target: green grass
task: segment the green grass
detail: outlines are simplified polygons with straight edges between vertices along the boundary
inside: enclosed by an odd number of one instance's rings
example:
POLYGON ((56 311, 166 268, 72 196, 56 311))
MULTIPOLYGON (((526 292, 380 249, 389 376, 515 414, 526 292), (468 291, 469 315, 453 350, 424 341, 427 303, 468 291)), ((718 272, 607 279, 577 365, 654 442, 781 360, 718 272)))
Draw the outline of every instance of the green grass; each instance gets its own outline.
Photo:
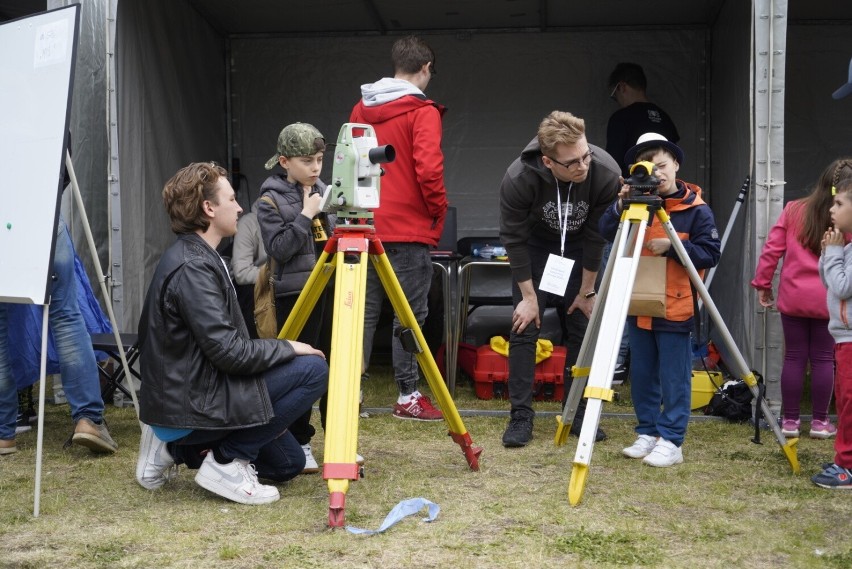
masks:
MULTIPOLYGON (((226 502, 193 484, 193 471, 182 470, 179 477, 157 492, 144 491, 133 480, 139 432, 133 409, 108 408, 109 427, 120 448, 114 456, 96 456, 81 448, 61 449, 72 428, 66 405, 46 407, 40 517, 32 517, 36 437, 34 431, 18 436, 20 452, 0 459, 0 568, 40 567, 120 568, 124 567, 299 568, 353 567, 478 568, 576 567, 843 568, 852 566, 852 544, 847 537, 852 506, 848 495, 816 488, 807 478, 834 455, 831 441, 800 439, 797 449, 803 472, 794 476, 773 438, 764 431, 762 445, 751 444, 752 428, 710 420, 691 423, 684 448, 685 463, 671 469, 654 469, 621 457, 620 450, 634 439, 627 385, 619 388, 621 400, 605 406, 602 425, 611 438, 596 445, 583 501, 576 507, 568 504, 567 491, 577 439, 560 448, 552 444, 558 403, 537 402, 536 409, 552 413, 536 419, 533 443, 522 449, 504 449, 499 442, 507 417, 466 415, 463 422, 476 443, 484 447, 479 472, 471 472, 443 424, 393 420, 388 409, 397 393, 387 368, 379 368, 364 385, 365 407, 384 410, 360 421, 358 451, 366 457, 365 478, 349 485, 346 504, 346 524, 376 529, 393 506, 405 498, 422 496, 442 506, 436 522, 421 523, 422 515, 409 517, 383 534, 369 537, 327 528, 328 489, 320 475, 303 475, 280 487, 282 500, 268 506, 252 507, 226 502)), ((454 400, 460 410, 508 410, 508 402, 476 400, 469 385, 460 383, 454 400)), ((314 441, 316 457, 323 457, 322 429, 314 441)))

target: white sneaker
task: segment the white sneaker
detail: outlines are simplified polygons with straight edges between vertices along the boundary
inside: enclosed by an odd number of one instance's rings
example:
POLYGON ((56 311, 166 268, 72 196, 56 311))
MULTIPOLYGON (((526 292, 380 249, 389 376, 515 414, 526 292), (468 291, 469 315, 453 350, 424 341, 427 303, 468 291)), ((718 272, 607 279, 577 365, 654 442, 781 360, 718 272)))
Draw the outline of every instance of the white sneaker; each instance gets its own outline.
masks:
POLYGON ((622 452, 624 456, 637 459, 639 458, 643 458, 649 455, 657 443, 657 437, 643 434, 640 434, 634 443, 629 447, 624 448, 622 452))
POLYGON ((255 467, 246 460, 236 459, 227 465, 219 464, 214 458, 212 450, 206 456, 195 477, 196 484, 224 498, 240 503, 254 505, 270 503, 279 500, 280 496, 277 487, 259 484, 255 467))
POLYGON ((173 458, 168 451, 166 443, 158 439, 149 425, 143 423, 136 469, 136 480, 144 488, 151 490, 158 489, 177 475, 177 467, 173 458))
POLYGON ((311 444, 304 444, 306 445, 301 445, 306 459, 305 466, 302 472, 304 474, 313 473, 317 473, 320 469, 318 464, 315 458, 312 453, 311 444))
POLYGON ((683 462, 682 449, 666 439, 660 438, 657 442, 652 451, 643 459, 643 463, 656 467, 669 467, 683 462))
POLYGON ((356 453, 356 462, 359 466, 363 466, 364 464, 364 457, 361 455, 356 453))

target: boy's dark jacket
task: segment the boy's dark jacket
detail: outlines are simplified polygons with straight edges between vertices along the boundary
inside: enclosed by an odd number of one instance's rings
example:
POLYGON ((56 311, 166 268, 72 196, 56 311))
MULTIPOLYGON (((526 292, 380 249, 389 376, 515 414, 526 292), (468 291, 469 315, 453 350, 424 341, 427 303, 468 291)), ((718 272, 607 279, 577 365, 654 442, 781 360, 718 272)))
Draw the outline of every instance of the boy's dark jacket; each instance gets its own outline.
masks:
MULTIPOLYGON (((680 239, 692 264, 703 276, 703 270, 717 265, 721 254, 721 246, 713 215, 709 207, 701 198, 701 187, 676 179, 677 192, 664 198, 664 206, 673 227, 680 239)), ((671 247, 667 252, 666 275, 666 318, 636 317, 637 326, 644 329, 660 331, 689 333, 693 327, 694 300, 693 289, 687 272, 677 255, 675 248, 671 247)), ((603 237, 610 241, 614 240, 620 221, 621 214, 616 200, 600 219, 600 230, 603 237)), ((646 230, 644 242, 657 238, 667 237, 664 228, 658 219, 654 218, 653 222, 646 230)), ((651 255, 650 251, 643 247, 642 256, 651 255)))
MULTIPOLYGON (((291 296, 298 295, 304 287, 317 261, 317 249, 326 244, 315 242, 312 230, 313 221, 301 214, 304 203, 304 192, 301 186, 290 183, 284 174, 275 174, 264 181, 261 188, 261 195, 271 197, 276 203, 275 207, 262 198, 258 205, 257 217, 264 246, 268 254, 276 260, 277 266, 273 284, 276 297, 291 296)), ((329 214, 321 213, 313 219, 320 219, 327 236, 332 234, 336 223, 336 217, 329 214)), ((325 189, 325 184, 318 180, 314 188, 321 196, 325 189)))
POLYGON ((267 388, 260 375, 265 370, 293 359, 296 353, 288 342, 275 339, 259 340, 250 339, 232 283, 221 258, 201 237, 194 234, 181 234, 162 256, 148 290, 139 327, 141 372, 144 378, 140 392, 140 419, 147 424, 174 428, 209 429, 248 427, 267 423, 273 415, 267 388))

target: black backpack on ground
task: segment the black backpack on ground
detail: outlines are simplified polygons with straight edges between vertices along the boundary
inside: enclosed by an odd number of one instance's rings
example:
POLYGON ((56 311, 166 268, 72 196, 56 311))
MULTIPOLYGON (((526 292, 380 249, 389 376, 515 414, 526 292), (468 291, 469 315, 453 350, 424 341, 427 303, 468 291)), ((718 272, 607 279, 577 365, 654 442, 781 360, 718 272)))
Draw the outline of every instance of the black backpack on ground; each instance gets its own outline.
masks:
POLYGON ((748 385, 742 380, 734 380, 725 382, 714 394, 704 411, 705 415, 710 415, 722 417, 732 422, 746 422, 752 418, 752 405, 753 395, 748 385))

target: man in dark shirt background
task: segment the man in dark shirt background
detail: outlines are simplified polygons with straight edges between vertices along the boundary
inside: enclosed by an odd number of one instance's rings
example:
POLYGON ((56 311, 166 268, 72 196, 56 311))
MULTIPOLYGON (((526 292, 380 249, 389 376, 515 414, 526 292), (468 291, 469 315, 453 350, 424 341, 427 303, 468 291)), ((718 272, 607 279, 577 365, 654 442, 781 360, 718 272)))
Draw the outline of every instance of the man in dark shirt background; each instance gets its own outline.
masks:
MULTIPOLYGON (((636 144, 639 137, 648 132, 658 133, 676 144, 679 140, 679 135, 673 122, 665 111, 648 99, 646 95, 647 80, 642 67, 635 63, 623 62, 617 64, 610 75, 607 84, 610 98, 621 107, 611 115, 607 127, 606 151, 619 163, 624 179, 628 177, 630 164, 625 162, 625 153, 636 144)), ((627 379, 629 372, 629 348, 625 329, 614 372, 613 384, 621 384, 627 379)), ((608 243, 604 249, 602 264, 599 275, 603 274, 613 244, 608 243)))
POLYGON ((623 177, 627 177, 629 164, 625 164, 624 159, 627 150, 634 146, 641 135, 648 132, 652 132, 662 135, 668 140, 674 143, 679 142, 679 135, 673 122, 666 112, 646 97, 647 79, 641 66, 634 63, 623 62, 617 64, 609 76, 608 85, 610 96, 621 108, 612 114, 608 122, 607 131, 606 150, 621 166, 623 177))

